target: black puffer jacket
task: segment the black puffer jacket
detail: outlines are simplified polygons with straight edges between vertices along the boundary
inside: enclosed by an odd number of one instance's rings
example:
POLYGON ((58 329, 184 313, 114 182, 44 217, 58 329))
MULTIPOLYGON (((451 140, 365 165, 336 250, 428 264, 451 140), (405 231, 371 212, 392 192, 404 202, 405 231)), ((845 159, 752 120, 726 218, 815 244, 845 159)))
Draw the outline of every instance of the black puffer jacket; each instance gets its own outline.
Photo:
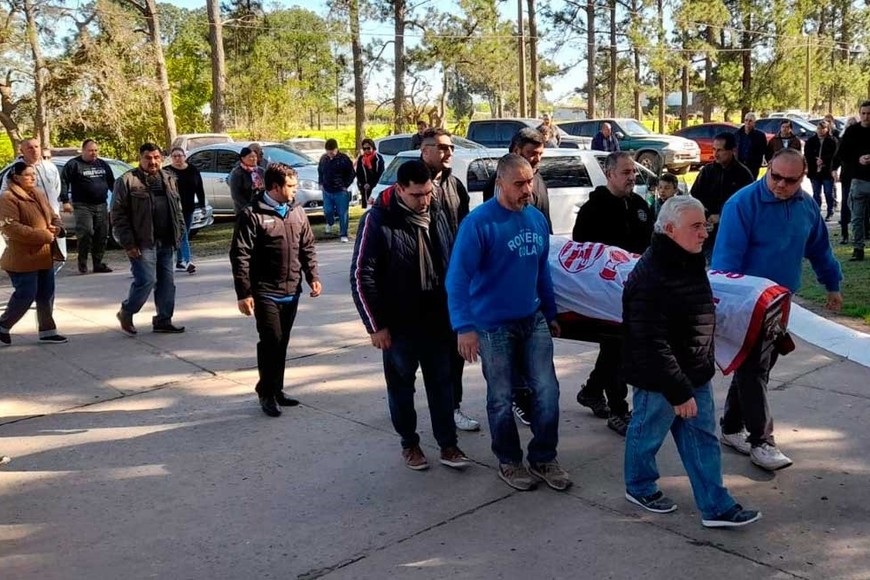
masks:
POLYGON ((409 330, 422 328, 433 331, 450 332, 446 292, 444 285, 449 257, 454 238, 446 217, 434 199, 430 209, 430 250, 439 282, 438 289, 426 292, 421 289, 419 257, 416 228, 407 223, 403 209, 398 206, 399 196, 394 191, 384 203, 373 206, 362 218, 356 239, 350 273, 352 295, 362 321, 370 334, 388 328, 393 332, 404 329, 409 330))
POLYGON ((643 253, 649 245, 653 229, 653 213, 646 201, 634 192, 626 198, 620 198, 614 195, 604 186, 598 186, 590 195, 589 199, 579 210, 573 231, 573 240, 577 242, 595 242, 617 246, 627 251, 639 254, 643 253))
POLYGON ((237 219, 230 251, 230 256, 236 293, 238 300, 253 296, 287 296, 300 293, 303 273, 309 285, 319 279, 314 236, 306 215, 300 205, 294 205, 283 218, 271 207, 262 200, 264 194, 260 193, 253 203, 243 208, 237 219))
POLYGON ((662 393, 672 405, 679 405, 693 397, 693 389, 704 385, 714 376, 715 370, 713 335, 715 326, 715 309, 711 287, 705 269, 705 259, 702 253, 690 254, 664 234, 656 234, 649 249, 645 252, 629 276, 623 292, 624 368, 627 382, 637 388, 662 393))

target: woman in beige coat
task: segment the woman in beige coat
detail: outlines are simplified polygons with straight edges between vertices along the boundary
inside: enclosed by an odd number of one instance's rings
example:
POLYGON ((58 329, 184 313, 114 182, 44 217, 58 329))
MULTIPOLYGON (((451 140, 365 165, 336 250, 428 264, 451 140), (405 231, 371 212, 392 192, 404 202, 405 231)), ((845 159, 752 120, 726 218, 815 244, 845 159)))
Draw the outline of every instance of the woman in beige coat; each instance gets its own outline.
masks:
POLYGON ((55 289, 55 277, 52 247, 56 238, 64 236, 61 220, 48 204, 46 196, 36 188, 36 172, 34 167, 19 160, 11 169, 8 189, 0 195, 0 231, 8 244, 0 259, 0 267, 7 272, 11 279, 14 291, 0 319, 0 347, 11 344, 10 330, 25 314, 32 304, 36 301, 40 343, 49 344, 66 343, 68 338, 58 334, 52 314, 55 289))

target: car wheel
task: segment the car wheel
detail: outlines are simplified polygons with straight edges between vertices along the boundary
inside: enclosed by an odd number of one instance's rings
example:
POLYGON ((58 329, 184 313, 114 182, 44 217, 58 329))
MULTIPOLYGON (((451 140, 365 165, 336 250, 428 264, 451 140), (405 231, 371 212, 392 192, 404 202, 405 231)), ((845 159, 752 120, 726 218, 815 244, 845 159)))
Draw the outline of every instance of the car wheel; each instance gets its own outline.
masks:
POLYGON ((645 167, 657 175, 661 172, 661 162, 660 158, 656 153, 650 152, 644 152, 637 157, 637 162, 645 167))

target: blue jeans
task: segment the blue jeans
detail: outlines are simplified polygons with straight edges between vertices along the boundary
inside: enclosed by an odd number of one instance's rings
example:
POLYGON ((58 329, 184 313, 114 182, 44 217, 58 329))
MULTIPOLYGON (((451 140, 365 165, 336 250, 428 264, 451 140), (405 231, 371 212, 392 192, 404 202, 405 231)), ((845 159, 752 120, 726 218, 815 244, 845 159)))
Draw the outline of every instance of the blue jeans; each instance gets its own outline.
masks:
POLYGON ((38 271, 21 273, 7 272, 10 277, 14 290, 0 319, 0 332, 9 333, 11 329, 26 313, 35 301, 37 305, 36 311, 40 338, 57 334, 56 327, 52 314, 55 289, 55 272, 52 268, 38 271))
POLYGON ((538 312, 529 317, 513 321, 496 328, 479 333, 479 344, 483 373, 487 383, 487 412, 492 442, 492 449, 500 463, 521 463, 523 458, 517 427, 512 412, 512 392, 514 385, 525 384, 531 392, 531 429, 533 436, 528 448, 528 460, 531 464, 555 461, 557 454, 559 411, 559 386, 553 362, 553 344, 548 325, 542 313, 538 312))
POLYGON ((348 237, 349 206, 350 196, 349 191, 331 192, 323 191, 323 207, 327 225, 331 227, 334 223, 336 213, 339 220, 340 237, 348 237))
POLYGON ((827 217, 832 216, 834 211, 834 183, 832 179, 810 179, 813 192, 813 198, 821 209, 821 194, 823 188, 826 205, 826 213, 827 217))
POLYGON ((191 253, 189 237, 189 233, 192 222, 192 213, 190 214, 185 214, 184 219, 185 227, 183 232, 179 250, 178 251, 178 257, 177 262, 186 264, 191 262, 191 253))
POLYGON ((648 496, 658 491, 657 481, 659 476, 656 464, 656 455, 670 430, 691 484, 695 501, 703 518, 707 519, 719 516, 733 507, 736 503, 722 483, 720 443, 716 433, 714 401, 710 382, 693 391, 698 410, 697 416, 691 419, 683 419, 676 416, 673 407, 661 393, 639 389, 634 390, 634 407, 625 445, 624 475, 627 493, 636 496, 648 496))
POLYGON ((170 323, 174 312, 175 293, 174 276, 174 248, 167 245, 155 248, 147 248, 141 249, 141 257, 134 259, 130 259, 133 278, 128 297, 121 305, 122 310, 131 316, 139 312, 144 305, 153 289, 157 314, 152 320, 152 324, 157 325, 170 323))
POLYGON ((452 334, 423 331, 415 332, 395 331, 391 332, 392 346, 382 353, 387 389, 389 409, 394 428, 401 437, 401 446, 406 449, 419 444, 419 436, 417 432, 417 416, 414 404, 415 383, 418 366, 422 369, 423 380, 428 402, 433 434, 441 449, 457 445, 457 438, 453 415, 454 406, 453 401, 450 359, 455 346, 452 334))

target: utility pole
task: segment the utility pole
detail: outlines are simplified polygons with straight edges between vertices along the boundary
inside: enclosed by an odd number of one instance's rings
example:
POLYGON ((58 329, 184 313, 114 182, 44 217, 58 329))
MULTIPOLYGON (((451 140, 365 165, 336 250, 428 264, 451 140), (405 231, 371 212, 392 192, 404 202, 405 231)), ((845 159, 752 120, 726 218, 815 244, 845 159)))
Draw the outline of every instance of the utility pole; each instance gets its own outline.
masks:
POLYGON ((810 38, 808 34, 806 41, 806 51, 805 74, 805 111, 811 114, 810 93, 810 38))
POLYGON ((519 117, 526 117, 527 113, 526 92, 525 50, 525 39, 523 19, 523 0, 518 0, 518 43, 519 79, 519 117))

